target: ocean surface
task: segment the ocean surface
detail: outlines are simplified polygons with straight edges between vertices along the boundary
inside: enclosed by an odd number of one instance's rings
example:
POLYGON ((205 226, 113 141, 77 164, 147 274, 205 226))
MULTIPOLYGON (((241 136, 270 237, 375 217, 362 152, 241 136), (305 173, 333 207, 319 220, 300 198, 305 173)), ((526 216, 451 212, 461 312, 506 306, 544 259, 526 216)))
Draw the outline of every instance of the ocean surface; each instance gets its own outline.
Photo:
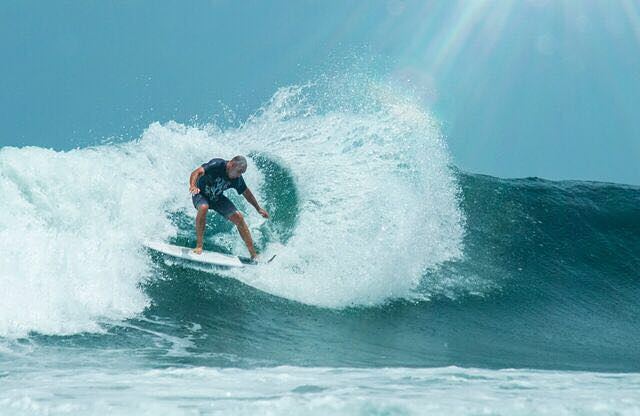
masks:
MULTIPOLYGON (((348 85, 333 80, 282 88, 247 120, 234 126, 154 122, 138 137, 64 151, 35 147, 0 147, 0 414, 111 414, 120 415, 295 414, 404 415, 422 414, 563 415, 640 415, 640 187, 608 183, 497 178, 461 171, 452 164, 439 123, 412 99, 390 86, 371 81, 348 85), (233 271, 202 271, 171 263, 141 247, 146 238, 188 246, 195 245, 194 211, 187 186, 191 170, 214 157, 229 157, 245 153, 251 163, 244 179, 273 217, 265 221, 231 190, 230 196, 244 212, 262 256, 278 255, 271 264, 233 271)), ((245 255, 246 250, 232 225, 210 214, 204 248, 245 255)))

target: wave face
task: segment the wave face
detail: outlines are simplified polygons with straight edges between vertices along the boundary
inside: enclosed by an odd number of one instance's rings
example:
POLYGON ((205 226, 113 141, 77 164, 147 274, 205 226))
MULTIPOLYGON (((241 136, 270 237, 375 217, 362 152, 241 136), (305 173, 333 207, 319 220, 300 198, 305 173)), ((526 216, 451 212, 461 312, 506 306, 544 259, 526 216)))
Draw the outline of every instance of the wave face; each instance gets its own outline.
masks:
MULTIPOLYGON (((521 367, 623 371, 640 371, 639 279, 640 257, 640 188, 620 185, 584 182, 552 182, 534 178, 510 180, 460 172, 452 166, 436 122, 416 104, 382 85, 371 82, 348 86, 329 83, 281 88, 269 103, 241 126, 223 130, 216 127, 153 123, 138 140, 61 152, 32 147, 0 148, 0 285, 5 300, 0 305, 0 333, 5 351, 24 348, 23 339, 39 347, 70 345, 96 353, 126 346, 157 363, 185 363, 212 366, 292 365, 297 366, 474 366, 486 368, 521 367), (273 218, 266 222, 233 193, 231 197, 246 214, 255 240, 266 257, 277 253, 277 262, 255 269, 213 274, 169 264, 140 248, 143 239, 161 239, 184 245, 194 245, 194 213, 186 186, 190 170, 212 157, 246 154, 252 163, 245 177, 273 218)), ((242 253, 246 250, 230 224, 211 214, 206 231, 206 248, 242 253)))

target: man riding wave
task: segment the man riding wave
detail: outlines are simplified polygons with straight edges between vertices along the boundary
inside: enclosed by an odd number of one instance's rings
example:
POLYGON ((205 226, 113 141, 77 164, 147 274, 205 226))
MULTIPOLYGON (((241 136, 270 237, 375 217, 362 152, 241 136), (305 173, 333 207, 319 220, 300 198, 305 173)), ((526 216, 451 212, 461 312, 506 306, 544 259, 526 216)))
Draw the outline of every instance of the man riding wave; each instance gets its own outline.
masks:
POLYGON ((260 206, 253 194, 244 181, 242 174, 246 172, 247 166, 246 158, 239 155, 228 161, 220 158, 215 158, 197 168, 191 173, 189 190, 192 195, 192 202, 197 211, 195 229, 196 227, 197 242, 193 252, 201 255, 203 248, 203 239, 206 222, 206 216, 209 209, 213 209, 228 220, 235 224, 254 261, 257 255, 249 229, 242 215, 235 206, 223 193, 227 189, 234 188, 238 194, 242 194, 249 203, 265 218, 269 218, 269 214, 260 206))

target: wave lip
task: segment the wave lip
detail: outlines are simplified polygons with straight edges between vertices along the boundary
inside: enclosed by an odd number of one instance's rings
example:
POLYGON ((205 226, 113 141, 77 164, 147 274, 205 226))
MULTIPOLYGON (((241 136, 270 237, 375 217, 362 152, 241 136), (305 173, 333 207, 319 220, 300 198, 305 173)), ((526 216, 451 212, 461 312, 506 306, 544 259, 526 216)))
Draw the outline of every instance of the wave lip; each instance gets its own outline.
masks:
POLYGON ((299 199, 299 212, 293 235, 278 253, 277 261, 250 274, 238 272, 237 277, 255 287, 273 294, 309 304, 330 307, 378 304, 392 298, 411 297, 425 270, 461 256, 464 230, 464 217, 459 207, 459 189, 450 166, 449 156, 435 121, 414 103, 401 99, 390 90, 369 85, 370 92, 355 110, 335 103, 327 108, 315 107, 305 87, 281 89, 267 107, 229 138, 247 149, 277 156, 294 175, 299 199))

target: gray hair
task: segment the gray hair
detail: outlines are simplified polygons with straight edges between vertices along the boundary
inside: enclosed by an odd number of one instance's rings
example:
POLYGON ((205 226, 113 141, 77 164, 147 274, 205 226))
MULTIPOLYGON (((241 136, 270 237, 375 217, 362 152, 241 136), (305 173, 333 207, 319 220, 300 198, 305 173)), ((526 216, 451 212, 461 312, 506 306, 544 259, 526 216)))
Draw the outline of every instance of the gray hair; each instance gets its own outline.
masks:
POLYGON ((240 155, 236 155, 238 156, 233 157, 232 162, 233 160, 234 164, 238 166, 241 170, 245 171, 247 168, 247 161, 245 157, 240 155))

